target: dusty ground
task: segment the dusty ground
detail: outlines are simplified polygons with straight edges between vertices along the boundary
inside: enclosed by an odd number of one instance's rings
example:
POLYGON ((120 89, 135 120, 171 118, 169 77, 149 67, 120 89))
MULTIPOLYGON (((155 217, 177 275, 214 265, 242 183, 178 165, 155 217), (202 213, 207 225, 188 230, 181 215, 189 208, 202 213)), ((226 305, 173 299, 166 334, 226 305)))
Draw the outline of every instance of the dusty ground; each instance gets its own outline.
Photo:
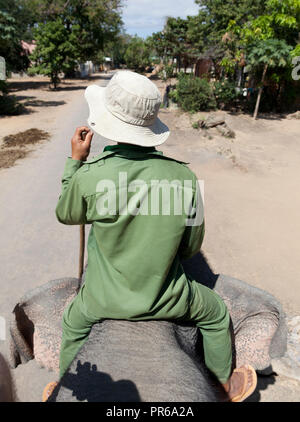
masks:
POLYGON ((2 141, 5 136, 33 128, 37 128, 43 130, 51 130, 55 129, 55 123, 61 112, 65 109, 65 105, 69 104, 81 93, 83 94, 85 87, 99 79, 100 75, 95 74, 89 79, 67 79, 62 81, 57 91, 54 91, 49 88, 49 78, 40 76, 18 79, 20 78, 9 79, 10 87, 10 94, 15 95, 18 101, 24 106, 25 110, 21 115, 4 117, 0 115, 1 133, 0 146, 2 141))
MULTIPOLYGON (((191 128, 192 121, 207 116, 207 112, 192 116, 175 110, 161 110, 160 118, 171 128, 171 135, 167 143, 161 148, 165 153, 190 163, 191 167, 205 183, 206 233, 204 250, 215 272, 229 274, 270 292, 279 299, 288 313, 300 316, 300 289, 298 280, 300 272, 299 247, 300 223, 299 218, 300 198, 298 194, 300 154, 300 121, 283 119, 272 116, 253 122, 250 116, 225 115, 227 122, 236 133, 236 139, 230 140, 222 137, 213 130, 208 138, 202 132, 191 128)), ((0 217, 2 234, 1 249, 3 287, 0 299, 0 314, 7 316, 16 300, 27 290, 50 280, 64 276, 76 276, 78 234, 76 228, 66 228, 55 221, 53 211, 60 187, 59 182, 65 158, 69 153, 69 140, 75 126, 85 124, 88 110, 83 99, 83 90, 89 83, 106 83, 96 75, 93 81, 67 81, 58 92, 49 91, 47 80, 38 77, 15 85, 14 92, 29 110, 21 116, 0 118, 1 134, 0 146, 4 136, 34 128, 49 131, 52 135, 51 141, 37 147, 25 158, 17 161, 16 165, 9 169, 0 169, 0 198, 2 206, 0 217)), ((260 378, 258 390, 250 400, 257 401, 300 401, 300 383, 281 376, 260 378)), ((40 399, 40 392, 44 384, 55 376, 41 369, 33 361, 13 371, 20 400, 36 401, 40 399), (28 388, 29 377, 33 386, 28 388)), ((100 151, 106 143, 96 137, 93 147, 93 156, 100 151)), ((0 351, 5 350, 5 346, 0 340, 0 351)))

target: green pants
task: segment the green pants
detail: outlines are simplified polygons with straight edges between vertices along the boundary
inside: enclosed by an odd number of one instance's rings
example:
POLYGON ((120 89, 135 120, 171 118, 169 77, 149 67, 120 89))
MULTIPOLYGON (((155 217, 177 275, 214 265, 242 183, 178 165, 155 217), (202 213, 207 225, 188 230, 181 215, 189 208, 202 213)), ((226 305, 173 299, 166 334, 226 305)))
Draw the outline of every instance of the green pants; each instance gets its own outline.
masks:
MULTIPOLYGON (((193 294, 185 321, 194 322, 201 332, 203 337, 203 344, 205 360, 205 364, 210 370, 219 380, 223 384, 227 382, 231 374, 232 368, 232 350, 230 328, 230 317, 226 306, 220 297, 212 290, 194 281, 191 281, 193 294)), ((60 357, 60 377, 62 377, 87 339, 93 325, 106 318, 102 316, 97 320, 88 313, 88 305, 83 302, 80 292, 64 311, 62 324, 63 330, 60 357)), ((150 319, 156 319, 152 315, 150 319)))

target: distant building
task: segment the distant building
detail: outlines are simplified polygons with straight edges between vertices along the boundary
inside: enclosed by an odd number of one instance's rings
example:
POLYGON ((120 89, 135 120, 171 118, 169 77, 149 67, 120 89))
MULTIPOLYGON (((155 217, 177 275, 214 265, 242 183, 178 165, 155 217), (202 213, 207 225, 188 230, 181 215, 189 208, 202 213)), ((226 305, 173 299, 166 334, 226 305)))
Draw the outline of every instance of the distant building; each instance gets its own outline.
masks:
POLYGON ((26 41, 21 40, 21 45, 25 55, 31 55, 35 49, 36 47, 36 41, 34 40, 30 43, 24 42, 26 41))
POLYGON ((194 70, 195 76, 202 77, 205 75, 209 75, 214 69, 214 65, 213 61, 209 58, 201 58, 203 59, 198 59, 195 65, 195 72, 194 70))
POLYGON ((84 78, 89 76, 94 73, 95 69, 93 68, 95 67, 92 61, 87 61, 84 63, 80 63, 78 66, 78 68, 77 73, 79 77, 84 78))

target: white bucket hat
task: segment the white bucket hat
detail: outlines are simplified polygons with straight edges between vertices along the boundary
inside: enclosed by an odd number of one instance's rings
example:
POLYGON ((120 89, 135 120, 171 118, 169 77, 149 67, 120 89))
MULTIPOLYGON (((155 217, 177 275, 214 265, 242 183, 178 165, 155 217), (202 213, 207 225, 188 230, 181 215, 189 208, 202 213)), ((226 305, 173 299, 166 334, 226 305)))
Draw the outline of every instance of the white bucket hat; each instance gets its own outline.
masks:
POLYGON ((148 147, 153 147, 163 144, 167 139, 170 133, 168 127, 157 117, 161 103, 161 96, 157 87, 146 77, 130 71, 119 71, 113 77, 105 88, 94 85, 89 86, 85 92, 85 97, 88 103, 90 112, 88 123, 92 130, 104 137, 116 142, 120 142, 148 147))

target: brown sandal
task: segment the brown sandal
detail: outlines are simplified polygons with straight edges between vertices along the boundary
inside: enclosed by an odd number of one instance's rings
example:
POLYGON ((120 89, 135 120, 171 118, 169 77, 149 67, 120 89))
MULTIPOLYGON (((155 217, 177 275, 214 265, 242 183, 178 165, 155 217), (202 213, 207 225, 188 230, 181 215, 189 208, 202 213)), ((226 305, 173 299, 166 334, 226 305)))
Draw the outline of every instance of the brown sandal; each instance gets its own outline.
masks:
POLYGON ((256 388, 257 384, 257 377, 255 369, 250 365, 246 365, 242 367, 234 370, 235 373, 241 373, 245 374, 243 388, 241 393, 235 397, 234 397, 228 401, 233 402, 242 402, 252 395, 256 388), (252 374, 252 382, 250 386, 248 386, 249 382, 248 371, 250 370, 252 374))
POLYGON ((46 402, 49 398, 58 384, 58 382, 49 382, 45 388, 44 387, 42 398, 42 402, 46 402))

